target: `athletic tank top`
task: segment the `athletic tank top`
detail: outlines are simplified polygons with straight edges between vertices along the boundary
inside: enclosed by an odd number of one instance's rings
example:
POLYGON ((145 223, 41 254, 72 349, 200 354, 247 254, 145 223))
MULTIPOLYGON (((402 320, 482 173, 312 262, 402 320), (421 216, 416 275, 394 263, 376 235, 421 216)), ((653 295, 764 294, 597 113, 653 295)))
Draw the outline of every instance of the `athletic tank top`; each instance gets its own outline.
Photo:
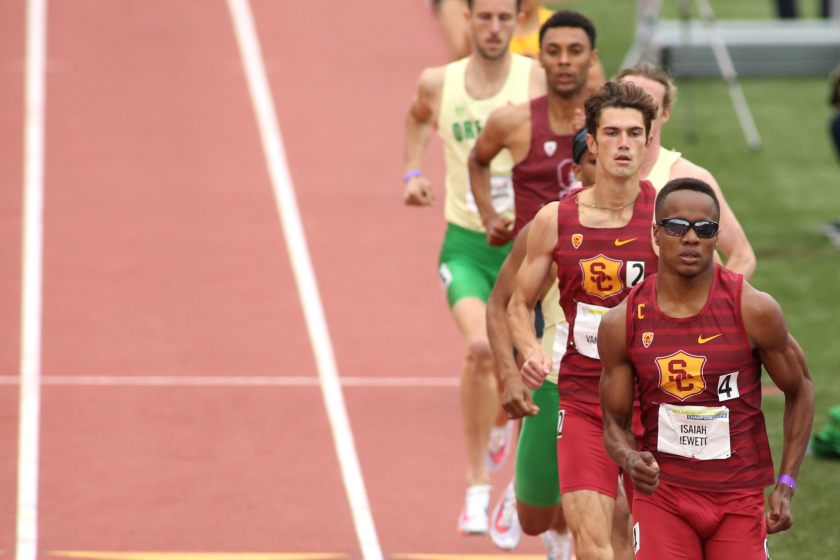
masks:
POLYGON ((651 232, 656 191, 648 181, 640 181, 641 191, 635 203, 632 217, 626 226, 618 228, 590 228, 581 225, 578 217, 577 190, 558 204, 558 242, 554 250, 554 257, 558 267, 558 276, 561 295, 560 302, 570 329, 567 350, 562 360, 558 385, 560 396, 593 403, 599 402, 599 383, 602 367, 597 351, 597 336, 600 320, 607 311, 621 303, 633 287, 658 269, 658 258, 652 249, 651 232))
MULTIPOLYGON (((522 36, 513 38, 510 43, 510 50, 517 54, 534 57, 538 56, 540 51, 539 32, 539 28, 529 34, 522 36)), ((542 6, 539 8, 539 14, 540 28, 551 16, 554 12, 542 6)))
POLYGON ((671 167, 681 158, 681 153, 673 151, 660 147, 659 155, 654 165, 648 175, 647 180, 651 182, 657 191, 661 190, 670 179, 671 167))
POLYGON ((570 192, 575 180, 572 168, 573 163, 572 152, 573 135, 557 135, 552 132, 549 119, 547 97, 543 96, 530 101, 531 117, 531 135, 530 148, 527 157, 513 167, 513 182, 516 218, 513 232, 514 236, 528 223, 545 204, 559 200, 570 192))
POLYGON ((686 318, 671 318, 661 313, 656 300, 656 275, 650 277, 631 291, 627 303, 627 354, 635 368, 644 430, 641 449, 653 453, 661 469, 660 479, 668 484, 699 490, 743 490, 763 488, 774 483, 774 468, 761 406, 761 362, 751 350, 741 315, 742 276, 717 265, 707 304, 697 316, 686 318), (711 425, 728 421, 730 456, 709 460, 694 459, 711 444, 717 430, 711 425), (681 420, 679 407, 709 407, 700 416, 694 408, 687 411, 704 420, 686 425, 671 419, 681 420), (676 413, 665 415, 666 424, 661 424, 662 406, 676 406, 676 413), (674 454, 672 444, 685 456, 674 454), (660 445, 660 427, 665 441, 660 445), (665 436, 673 431, 671 441, 665 436), (672 452, 659 451, 660 446, 672 452))
MULTIPOLYGON (((467 159, 477 137, 492 111, 504 105, 526 103, 529 99, 529 86, 531 59, 513 54, 506 82, 498 93, 491 98, 476 100, 468 95, 465 85, 465 76, 469 57, 449 64, 446 68, 440 111, 437 123, 438 134, 444 142, 446 171, 444 213, 447 221, 468 229, 481 232, 485 231, 469 185, 467 159)), ((491 163, 491 176, 493 205, 503 218, 513 219, 513 195, 510 175, 513 161, 509 151, 505 148, 491 163)))

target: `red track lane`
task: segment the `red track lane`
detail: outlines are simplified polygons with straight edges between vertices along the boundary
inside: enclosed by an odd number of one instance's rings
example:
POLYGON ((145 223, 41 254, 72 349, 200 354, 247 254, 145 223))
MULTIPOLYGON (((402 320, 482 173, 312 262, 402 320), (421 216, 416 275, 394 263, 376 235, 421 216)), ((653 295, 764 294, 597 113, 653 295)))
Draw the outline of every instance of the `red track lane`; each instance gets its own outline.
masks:
MULTIPOLYGON (((420 71, 447 60, 437 25, 420 0, 339 4, 325 0, 279 3, 268 0, 252 0, 289 158, 342 376, 458 376, 463 344, 448 310, 437 276, 437 257, 445 226, 442 211, 442 148, 436 139, 430 146, 427 173, 435 183, 439 203, 432 209, 405 208, 401 203, 404 120, 420 71)), ((487 538, 459 536, 455 528, 465 489, 466 462, 457 389, 346 388, 345 393, 380 540, 385 553, 498 553, 487 538)), ((517 553, 545 552, 539 540, 525 537, 517 553)), ((492 478, 498 490, 506 485, 512 473, 511 465, 492 478)))
POLYGON ((42 502, 40 525, 42 550, 100 550, 212 552, 359 552, 318 388, 292 388, 46 387, 44 393, 42 502))
MULTIPOLYGON (((24 70, 25 48, 25 2, 21 0, 0 2, 0 375, 18 375, 20 364, 21 252, 23 160, 24 70)), ((0 550, 10 550, 14 548, 16 508, 18 388, 13 386, 0 387, 0 504, 0 550)))
MULTIPOLYGON (((48 76, 43 375, 315 375, 313 360, 285 249, 229 16, 224 2, 172 2, 168 0, 96 1, 51 3, 49 18, 49 57, 61 71, 48 76)), ((359 552, 320 393, 317 388, 228 388, 44 387, 41 446, 40 546, 42 550, 260 551, 359 552)))

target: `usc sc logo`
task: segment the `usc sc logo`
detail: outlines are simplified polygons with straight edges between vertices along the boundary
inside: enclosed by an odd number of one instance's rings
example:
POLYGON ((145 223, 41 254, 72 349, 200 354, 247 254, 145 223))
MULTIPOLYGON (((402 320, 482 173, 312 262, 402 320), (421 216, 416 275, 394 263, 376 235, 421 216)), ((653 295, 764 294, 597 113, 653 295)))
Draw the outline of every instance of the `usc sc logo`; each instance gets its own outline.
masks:
POLYGON ((579 261, 583 274, 583 289, 591 295, 604 299, 623 291, 624 286, 619 273, 623 262, 619 260, 610 259, 602 255, 600 255, 591 259, 579 261))
POLYGON ((693 356, 682 351, 678 351, 670 356, 655 359, 660 373, 660 388, 667 393, 683 401, 702 392, 706 388, 703 373, 704 366, 707 361, 705 357, 693 356))

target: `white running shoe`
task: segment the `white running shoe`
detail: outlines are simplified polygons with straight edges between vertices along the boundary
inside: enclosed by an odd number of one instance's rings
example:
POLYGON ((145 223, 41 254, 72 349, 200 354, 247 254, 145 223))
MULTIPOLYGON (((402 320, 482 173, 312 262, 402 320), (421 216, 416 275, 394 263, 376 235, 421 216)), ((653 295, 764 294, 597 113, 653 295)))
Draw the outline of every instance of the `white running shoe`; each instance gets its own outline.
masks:
POLYGON ((489 527, 488 518, 489 500, 492 487, 488 485, 486 486, 473 486, 468 488, 466 492, 466 498, 464 506, 458 522, 458 532, 464 535, 486 535, 489 527))
POLYGON ((515 493, 515 477, 510 482, 493 511, 491 518, 490 533, 491 542, 499 548, 505 550, 511 550, 515 549, 521 539, 522 531, 518 518, 516 494, 515 493))
POLYGON ((547 554, 548 560, 573 560, 575 551, 574 542, 571 532, 567 530, 566 534, 562 535, 553 530, 549 530, 540 535, 547 548, 547 554))
POLYGON ((492 426, 489 440, 487 454, 487 468, 489 472, 493 472, 501 468, 510 452, 514 421, 510 420, 502 427, 492 426))

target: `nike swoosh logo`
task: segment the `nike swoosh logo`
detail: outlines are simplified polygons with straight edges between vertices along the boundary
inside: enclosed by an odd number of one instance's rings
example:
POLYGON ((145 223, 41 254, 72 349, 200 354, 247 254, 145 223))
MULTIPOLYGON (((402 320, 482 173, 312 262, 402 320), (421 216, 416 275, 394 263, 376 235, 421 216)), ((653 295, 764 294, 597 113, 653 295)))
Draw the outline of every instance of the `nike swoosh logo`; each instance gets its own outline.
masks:
POLYGON ((621 241, 618 239, 615 240, 615 246, 621 246, 625 244, 629 243, 636 240, 638 238, 632 238, 634 239, 624 240, 626 241, 621 241))
POLYGON ((705 339, 701 336, 698 337, 698 342, 699 344, 703 344, 720 336, 724 333, 721 333, 705 339))

